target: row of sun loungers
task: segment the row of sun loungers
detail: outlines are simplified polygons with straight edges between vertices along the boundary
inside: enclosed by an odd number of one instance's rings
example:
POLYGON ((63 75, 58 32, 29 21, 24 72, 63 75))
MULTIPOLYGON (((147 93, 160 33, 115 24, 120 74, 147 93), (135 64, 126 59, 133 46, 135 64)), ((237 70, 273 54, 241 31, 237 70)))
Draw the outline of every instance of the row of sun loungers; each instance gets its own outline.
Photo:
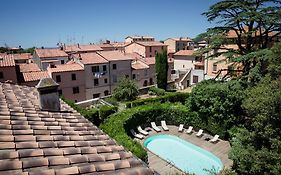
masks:
MULTIPOLYGON (((142 139, 146 136, 150 134, 149 133, 141 128, 142 127, 138 126, 137 129, 140 134, 138 134, 132 129, 130 130, 133 136, 137 138, 142 139)), ((157 132, 160 132, 161 130, 156 124, 155 122, 151 122, 151 125, 153 129, 157 132)), ((161 127, 162 127, 164 131, 168 131, 170 129, 167 126, 165 121, 161 121, 161 127)), ((218 141, 219 137, 219 135, 215 135, 210 141, 210 142, 214 143, 218 141)), ((196 134, 197 137, 202 137, 203 135, 203 131, 201 128, 196 134)), ((186 131, 187 134, 191 134, 193 130, 193 128, 194 127, 190 126, 189 127, 186 131)), ((182 124, 180 124, 178 130, 178 132, 183 132, 184 130, 184 125, 182 124)))

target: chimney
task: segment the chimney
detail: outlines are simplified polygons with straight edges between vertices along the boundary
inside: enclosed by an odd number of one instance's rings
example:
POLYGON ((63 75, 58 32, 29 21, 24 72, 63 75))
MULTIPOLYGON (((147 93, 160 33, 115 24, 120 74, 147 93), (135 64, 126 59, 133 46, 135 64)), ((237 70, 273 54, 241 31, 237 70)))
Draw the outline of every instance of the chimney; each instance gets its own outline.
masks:
POLYGON ((39 94, 39 102, 40 108, 41 110, 52 111, 60 111, 61 108, 59 99, 58 88, 59 84, 58 84, 51 78, 42 78, 36 86, 37 90, 39 94))
POLYGON ((80 48, 79 42, 78 44, 77 42, 77 47, 80 48))

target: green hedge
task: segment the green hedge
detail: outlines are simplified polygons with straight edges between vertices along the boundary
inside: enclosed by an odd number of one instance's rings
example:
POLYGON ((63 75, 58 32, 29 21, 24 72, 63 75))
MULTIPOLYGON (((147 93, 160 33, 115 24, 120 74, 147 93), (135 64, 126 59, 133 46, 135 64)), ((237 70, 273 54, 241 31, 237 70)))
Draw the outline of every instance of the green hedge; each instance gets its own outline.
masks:
POLYGON ((152 95, 162 96, 166 94, 166 91, 163 89, 162 89, 155 87, 150 87, 148 92, 151 96, 152 95))
POLYGON ((188 124, 192 125, 196 127, 198 123, 201 123, 196 119, 198 118, 196 113, 192 113, 188 111, 186 107, 182 105, 175 105, 168 103, 162 104, 152 104, 124 110, 124 111, 111 115, 106 121, 99 126, 105 132, 111 137, 115 139, 118 143, 122 145, 132 152, 135 155, 145 161, 147 157, 147 154, 144 148, 137 142, 132 139, 128 134, 130 135, 129 129, 136 129, 138 125, 146 126, 150 125, 150 122, 153 121, 160 123, 161 120, 166 120, 167 124, 172 124, 177 125, 181 123, 188 124))
POLYGON ((99 126, 101 122, 102 122, 110 115, 118 111, 118 107, 114 106, 113 107, 104 105, 97 109, 96 108, 86 109, 78 105, 77 105, 72 101, 63 97, 61 97, 61 99, 78 112, 93 123, 99 126))
POLYGON ((118 108, 119 107, 113 106, 109 106, 103 105, 105 106, 101 106, 99 109, 99 116, 102 121, 103 121, 110 115, 116 112, 117 112, 118 108))
POLYGON ((130 108, 134 107, 148 104, 153 103, 163 103, 170 102, 172 103, 179 102, 183 104, 185 103, 186 99, 190 96, 189 93, 181 93, 177 92, 175 93, 169 93, 163 96, 161 96, 153 98, 141 99, 126 103, 126 107, 129 108, 130 108))

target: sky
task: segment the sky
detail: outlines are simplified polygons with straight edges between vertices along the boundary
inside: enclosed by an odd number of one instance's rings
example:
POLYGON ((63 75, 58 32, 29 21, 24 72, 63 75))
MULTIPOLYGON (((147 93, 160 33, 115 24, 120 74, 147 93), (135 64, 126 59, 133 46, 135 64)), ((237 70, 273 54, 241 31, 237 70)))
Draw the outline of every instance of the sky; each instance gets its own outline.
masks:
POLYGON ((1 0, 0 13, 1 18, 0 35, 0 46, 18 47, 20 44, 23 48, 34 47, 55 47, 58 42, 69 44, 74 43, 96 43, 101 40, 122 41, 129 35, 139 35, 152 36, 159 40, 164 40, 170 37, 194 37, 203 32, 208 28, 213 26, 214 24, 207 21, 206 17, 200 15, 218 0, 1 0))

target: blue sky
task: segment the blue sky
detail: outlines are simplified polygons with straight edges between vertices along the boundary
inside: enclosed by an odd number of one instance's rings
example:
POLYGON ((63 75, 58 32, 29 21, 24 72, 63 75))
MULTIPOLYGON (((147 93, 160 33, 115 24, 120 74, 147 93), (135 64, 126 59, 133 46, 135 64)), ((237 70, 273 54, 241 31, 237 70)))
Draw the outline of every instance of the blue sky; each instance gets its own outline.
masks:
POLYGON ((0 14, 1 18, 0 37, 0 46, 4 46, 5 42, 9 47, 21 46, 25 48, 34 46, 39 47, 43 46, 48 47, 55 47, 57 42, 72 43, 83 43, 96 42, 107 39, 114 41, 123 41, 126 36, 131 35, 148 35, 153 36, 158 40, 163 40, 169 37, 176 37, 183 36, 194 37, 198 34, 205 31, 207 28, 212 26, 201 13, 207 10, 210 5, 219 0, 25 0, 1 0, 1 7, 0 14))

